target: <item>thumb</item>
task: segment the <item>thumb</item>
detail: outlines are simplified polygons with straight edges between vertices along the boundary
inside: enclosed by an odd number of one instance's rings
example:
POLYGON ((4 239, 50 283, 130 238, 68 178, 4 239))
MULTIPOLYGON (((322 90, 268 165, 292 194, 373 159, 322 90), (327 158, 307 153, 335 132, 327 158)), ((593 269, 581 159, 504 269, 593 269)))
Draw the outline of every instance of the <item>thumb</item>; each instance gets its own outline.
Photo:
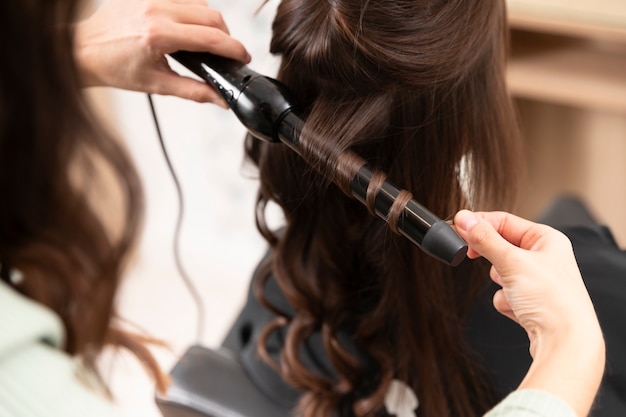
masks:
POLYGON ((493 226, 486 220, 472 212, 467 210, 461 210, 456 215, 454 221, 455 227, 460 236, 465 239, 470 247, 470 257, 473 252, 488 259, 491 263, 495 265, 499 264, 509 250, 515 247, 499 234, 493 226))
POLYGON ((154 71, 152 79, 155 87, 153 92, 160 95, 171 95, 201 103, 210 102, 218 105, 223 108, 228 109, 228 105, 214 89, 204 82, 200 81, 184 76, 179 75, 173 71, 168 69, 163 71, 162 70, 154 71))

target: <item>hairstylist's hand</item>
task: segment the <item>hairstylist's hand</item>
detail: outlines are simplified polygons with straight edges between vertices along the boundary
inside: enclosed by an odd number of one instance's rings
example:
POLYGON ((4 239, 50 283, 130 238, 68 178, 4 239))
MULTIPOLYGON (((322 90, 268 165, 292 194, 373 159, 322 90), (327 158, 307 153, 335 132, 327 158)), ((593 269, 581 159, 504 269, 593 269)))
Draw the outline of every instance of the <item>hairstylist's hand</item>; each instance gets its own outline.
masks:
POLYGON ((544 389, 562 398, 572 406, 579 416, 587 415, 599 386, 604 367, 604 344, 599 324, 591 301, 585 287, 572 250, 571 243, 566 236, 551 227, 534 223, 504 212, 474 213, 464 210, 455 215, 455 225, 458 232, 470 245, 468 256, 474 258, 482 255, 493 264, 490 273, 491 278, 503 288, 494 294, 494 305, 498 311, 519 323, 527 331, 530 341, 530 349, 534 362, 520 388, 544 389))
POLYGON ((75 55, 84 86, 106 86, 165 95, 173 95, 200 102, 214 102, 225 107, 227 106, 214 90, 205 83, 181 76, 171 70, 164 55, 178 50, 201 51, 213 53, 248 63, 250 57, 243 45, 231 37, 219 11, 209 7, 204 0, 105 0, 98 10, 89 18, 78 23, 75 30, 75 55))

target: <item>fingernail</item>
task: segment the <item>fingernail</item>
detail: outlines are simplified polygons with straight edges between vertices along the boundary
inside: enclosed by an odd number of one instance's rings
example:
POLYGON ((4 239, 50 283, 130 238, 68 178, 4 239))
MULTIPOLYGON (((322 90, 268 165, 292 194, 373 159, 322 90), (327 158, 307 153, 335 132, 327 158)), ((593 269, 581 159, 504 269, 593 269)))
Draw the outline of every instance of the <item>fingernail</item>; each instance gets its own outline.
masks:
POLYGON ((463 230, 468 232, 478 223, 478 219, 476 215, 472 212, 468 210, 462 210, 455 216, 455 226, 463 230))

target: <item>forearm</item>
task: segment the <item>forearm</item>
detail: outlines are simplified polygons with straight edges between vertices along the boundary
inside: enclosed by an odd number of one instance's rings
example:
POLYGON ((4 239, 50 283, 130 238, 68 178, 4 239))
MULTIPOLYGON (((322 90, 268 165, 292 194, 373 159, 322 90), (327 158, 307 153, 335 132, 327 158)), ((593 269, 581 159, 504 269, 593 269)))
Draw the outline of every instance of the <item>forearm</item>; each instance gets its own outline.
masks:
POLYGON ((94 48, 93 45, 89 45, 86 38, 88 37, 86 23, 84 21, 74 24, 72 28, 73 36, 73 46, 74 58, 80 81, 82 87, 107 86, 106 82, 98 77, 98 72, 91 67, 99 61, 91 56, 94 52, 97 53, 97 48, 94 48))
POLYGON ((526 376, 520 385, 519 389, 533 389, 545 391, 565 401, 575 412, 578 417, 583 417, 588 415, 599 387, 603 374, 605 362, 605 344, 599 326, 593 323, 587 326, 580 322, 580 329, 585 329, 569 337, 552 340, 546 340, 538 341, 533 362, 526 376))

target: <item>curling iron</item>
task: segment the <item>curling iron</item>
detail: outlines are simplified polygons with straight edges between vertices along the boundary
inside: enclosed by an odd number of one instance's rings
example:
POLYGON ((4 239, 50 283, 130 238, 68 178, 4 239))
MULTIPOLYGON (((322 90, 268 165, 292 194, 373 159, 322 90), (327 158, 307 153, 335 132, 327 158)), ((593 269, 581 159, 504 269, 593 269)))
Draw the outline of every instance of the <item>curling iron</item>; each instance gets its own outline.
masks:
MULTIPOLYGON (((286 86, 274 79, 257 73, 240 62, 206 53, 180 51, 170 54, 173 58, 214 87, 227 103, 240 121, 255 138, 270 142, 282 142, 300 154, 298 145, 304 122, 297 113, 297 107, 286 86)), ((446 221, 440 219, 412 197, 405 205, 397 223, 398 231, 425 252, 449 265, 456 266, 464 259, 468 249, 466 242, 458 235, 446 221)), ((386 222, 391 208, 402 191, 386 179, 375 197, 375 214, 386 222)), ((366 203, 368 188, 375 172, 366 164, 362 165, 352 179, 350 190, 353 196, 362 203, 366 203)))

